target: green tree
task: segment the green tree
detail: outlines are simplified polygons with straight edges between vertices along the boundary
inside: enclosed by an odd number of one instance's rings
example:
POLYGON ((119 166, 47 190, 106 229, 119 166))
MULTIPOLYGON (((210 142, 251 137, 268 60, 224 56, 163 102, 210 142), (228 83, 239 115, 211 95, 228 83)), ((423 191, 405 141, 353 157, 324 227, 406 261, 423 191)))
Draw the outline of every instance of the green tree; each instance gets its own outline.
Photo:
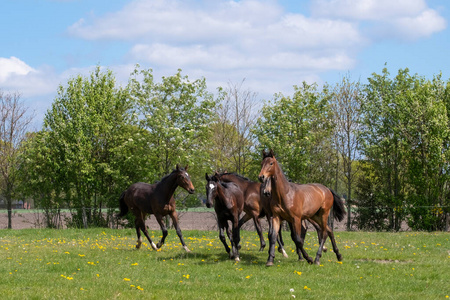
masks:
POLYGON ((319 92, 316 85, 308 85, 305 81, 301 87, 294 86, 295 90, 293 97, 286 97, 280 94, 276 95, 274 100, 267 103, 263 106, 260 117, 257 121, 254 131, 259 143, 260 148, 273 149, 277 155, 277 159, 282 163, 284 171, 288 177, 298 183, 319 182, 330 185, 332 178, 331 173, 324 161, 328 159, 332 129, 332 115, 329 100, 330 96, 327 91, 319 92))
POLYGON ((134 124, 133 105, 126 91, 116 87, 115 79, 111 71, 102 72, 98 66, 88 78, 78 76, 69 80, 66 86, 61 85, 58 90, 58 95, 45 116, 43 132, 37 135, 34 143, 29 150, 34 154, 29 156, 29 164, 38 166, 45 173, 34 172, 31 182, 37 185, 46 181, 41 197, 46 197, 48 201, 58 201, 59 206, 68 206, 72 211, 72 225, 85 228, 89 225, 104 225, 111 220, 112 212, 117 205, 117 198, 121 191, 142 172, 139 158, 141 153, 137 151, 139 142, 143 139, 143 135, 134 124), (103 207, 109 208, 106 221, 103 216, 103 207), (54 187, 53 192, 49 187, 51 182, 54 187))
MULTIPOLYGON (((174 76, 163 77, 161 82, 155 82, 153 77, 152 70, 142 70, 137 66, 130 79, 128 87, 131 97, 137 102, 140 116, 140 126, 146 133, 146 146, 144 150, 148 152, 148 164, 149 176, 153 181, 158 180, 164 175, 170 172, 176 164, 190 164, 191 175, 195 186, 199 186, 204 177, 204 170, 210 168, 210 158, 207 151, 211 146, 211 126, 216 121, 214 113, 217 103, 212 94, 208 92, 205 79, 199 79, 191 82, 187 76, 183 76, 180 69, 174 76)), ((191 196, 189 201, 195 201, 195 197, 191 196)))
MULTIPOLYGON (((424 229, 428 230, 442 228, 444 215, 439 209, 441 203, 445 202, 445 187, 448 180, 448 160, 446 142, 449 133, 448 118, 445 103, 445 95, 446 87, 438 76, 432 82, 417 75, 411 76, 408 69, 400 70, 394 79, 390 79, 388 71, 384 69, 382 75, 373 74, 366 89, 367 97, 363 107, 365 124, 363 152, 366 158, 366 162, 372 166, 366 169, 373 173, 373 177, 377 182, 373 184, 372 199, 386 208, 389 222, 388 229, 399 230, 402 221, 409 215, 409 225, 416 229, 424 229)), ((364 199, 360 199, 360 205, 365 206, 364 199)))

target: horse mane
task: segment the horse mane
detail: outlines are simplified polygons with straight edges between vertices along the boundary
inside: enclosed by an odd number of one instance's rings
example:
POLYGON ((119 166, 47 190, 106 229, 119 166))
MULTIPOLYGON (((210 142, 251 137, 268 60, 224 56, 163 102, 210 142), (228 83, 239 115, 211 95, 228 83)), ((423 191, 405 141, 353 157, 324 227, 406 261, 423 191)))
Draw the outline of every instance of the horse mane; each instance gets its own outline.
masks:
POLYGON ((186 170, 182 167, 178 167, 178 169, 173 169, 172 172, 166 175, 158 181, 155 182, 158 183, 165 181, 163 180, 165 180, 175 172, 178 171, 184 171, 186 170))

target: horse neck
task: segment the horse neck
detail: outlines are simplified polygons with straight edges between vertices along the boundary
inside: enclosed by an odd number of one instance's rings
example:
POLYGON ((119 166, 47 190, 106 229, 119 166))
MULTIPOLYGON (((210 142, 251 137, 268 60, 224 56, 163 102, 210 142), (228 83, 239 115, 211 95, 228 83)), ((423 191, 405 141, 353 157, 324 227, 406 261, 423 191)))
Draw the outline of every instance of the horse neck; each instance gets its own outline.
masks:
POLYGON ((278 197, 281 201, 289 191, 289 182, 284 175, 284 174, 277 162, 275 170, 274 178, 271 181, 272 189, 272 193, 278 196, 278 197))
POLYGON ((225 188, 219 181, 217 184, 217 193, 216 200, 218 200, 223 203, 225 202, 227 198, 225 194, 225 188))
POLYGON ((178 186, 177 180, 177 176, 173 171, 172 173, 165 177, 158 183, 157 184, 157 189, 162 191, 165 195, 166 194, 168 199, 170 199, 178 186))

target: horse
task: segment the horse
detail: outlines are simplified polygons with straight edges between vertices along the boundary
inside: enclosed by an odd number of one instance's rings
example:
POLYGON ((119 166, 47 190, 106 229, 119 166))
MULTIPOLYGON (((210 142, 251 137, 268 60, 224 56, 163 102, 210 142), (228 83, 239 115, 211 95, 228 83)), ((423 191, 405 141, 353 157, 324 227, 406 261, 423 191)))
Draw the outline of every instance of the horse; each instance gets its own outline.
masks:
MULTIPOLYGON (((260 247, 259 251, 263 251, 266 245, 263 235, 260 219, 266 215, 265 211, 268 207, 269 199, 262 192, 261 187, 261 183, 252 181, 249 179, 235 173, 219 173, 215 172, 213 176, 216 181, 228 182, 232 182, 238 185, 238 186, 244 194, 244 205, 243 210, 245 214, 239 221, 239 229, 245 223, 251 219, 253 219, 255 227, 260 239, 260 247)), ((283 254, 284 257, 288 257, 285 250, 284 250, 282 237, 280 228, 278 243, 278 251, 283 254)))
POLYGON ((266 266, 273 266, 275 242, 282 218, 291 224, 291 235, 297 247, 307 261, 312 265, 313 261, 308 255, 303 247, 303 241, 301 234, 302 220, 305 219, 311 220, 318 224, 321 230, 318 231, 320 243, 314 262, 316 264, 320 264, 320 259, 326 238, 329 236, 335 253, 338 260, 341 261, 342 257, 338 250, 332 229, 327 225, 327 221, 331 208, 333 208, 335 219, 341 221, 344 217, 346 213, 343 202, 332 190, 320 184, 297 184, 288 181, 276 159, 272 150, 268 154, 263 150, 263 159, 261 165, 261 170, 258 178, 266 187, 269 183, 272 195, 270 202, 269 240, 270 244, 269 251, 269 255, 266 266))
POLYGON ((239 255, 240 230, 239 223, 239 216, 242 212, 244 207, 244 195, 238 185, 232 182, 224 182, 218 181, 215 177, 204 174, 207 182, 206 187, 207 200, 205 205, 209 208, 214 206, 218 221, 219 233, 219 237, 231 259, 235 259, 236 262, 240 260, 239 255), (226 240, 224 230, 226 231, 231 244, 231 252, 226 240), (229 228, 228 221, 229 219, 232 224, 232 236, 229 228))
POLYGON ((149 184, 141 182, 132 184, 127 190, 122 193, 119 199, 120 209, 120 213, 116 215, 119 219, 124 216, 131 210, 135 217, 135 226, 138 240, 135 248, 139 249, 142 243, 141 230, 154 250, 159 249, 163 245, 168 234, 167 229, 163 221, 163 216, 170 215, 177 234, 185 251, 190 252, 184 241, 178 221, 178 215, 176 211, 176 204, 173 195, 178 185, 188 191, 188 193, 193 194, 195 190, 188 173, 187 174, 188 166, 182 168, 177 164, 175 169, 168 175, 164 177, 158 182, 154 184, 149 184), (153 214, 161 228, 163 235, 160 241, 156 246, 151 239, 145 225, 145 219, 147 214, 153 214))

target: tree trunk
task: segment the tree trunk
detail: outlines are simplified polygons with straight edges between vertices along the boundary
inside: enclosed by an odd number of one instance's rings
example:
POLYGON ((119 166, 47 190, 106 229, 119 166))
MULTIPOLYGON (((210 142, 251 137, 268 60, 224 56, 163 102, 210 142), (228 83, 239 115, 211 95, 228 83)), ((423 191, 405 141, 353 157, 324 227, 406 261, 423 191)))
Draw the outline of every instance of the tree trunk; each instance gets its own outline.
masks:
POLYGON ((11 197, 7 196, 6 200, 7 204, 8 220, 8 229, 12 229, 12 201, 11 197))

